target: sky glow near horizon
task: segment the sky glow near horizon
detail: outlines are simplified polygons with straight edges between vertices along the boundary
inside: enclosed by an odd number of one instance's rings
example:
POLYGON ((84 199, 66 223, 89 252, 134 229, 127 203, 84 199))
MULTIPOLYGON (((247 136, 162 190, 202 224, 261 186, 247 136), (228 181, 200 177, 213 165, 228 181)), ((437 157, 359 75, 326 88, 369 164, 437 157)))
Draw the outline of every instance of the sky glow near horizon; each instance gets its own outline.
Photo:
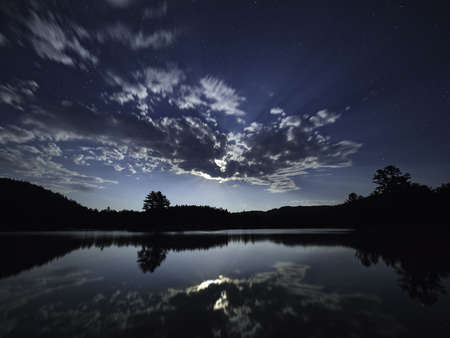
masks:
POLYGON ((140 209, 145 195, 151 190, 160 190, 175 204, 196 204, 217 206, 233 210, 268 209, 286 205, 336 204, 342 202, 351 191, 366 195, 372 190, 371 177, 376 169, 392 163, 411 173, 417 181, 435 186, 450 180, 450 140, 449 47, 446 41, 449 25, 444 14, 445 1, 428 7, 388 2, 384 4, 349 2, 347 8, 330 1, 319 1, 309 5, 298 2, 258 1, 182 1, 101 0, 97 1, 3 1, 0 7, 0 57, 2 70, 0 80, 0 176, 23 179, 62 193, 87 206, 97 208, 140 209))

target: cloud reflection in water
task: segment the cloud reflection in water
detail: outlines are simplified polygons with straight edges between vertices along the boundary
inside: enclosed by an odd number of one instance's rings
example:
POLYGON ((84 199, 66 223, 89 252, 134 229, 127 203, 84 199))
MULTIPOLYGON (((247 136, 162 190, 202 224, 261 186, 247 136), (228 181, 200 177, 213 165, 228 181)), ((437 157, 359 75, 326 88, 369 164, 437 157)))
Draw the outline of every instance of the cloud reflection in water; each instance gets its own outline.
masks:
MULTIPOLYGON (((353 334, 368 337, 393 337, 404 331, 403 327, 397 323, 393 317, 382 311, 382 301, 377 297, 358 293, 348 294, 329 292, 319 285, 308 284, 303 281, 310 266, 288 262, 277 262, 272 270, 257 273, 247 278, 235 279, 219 275, 217 279, 206 280, 196 285, 181 289, 168 289, 161 293, 150 293, 124 286, 117 289, 104 289, 96 294, 80 301, 61 302, 56 300, 39 306, 37 311, 22 312, 23 316, 29 316, 28 329, 34 326, 34 335, 43 336, 50 331, 59 337, 72 336, 77 332, 83 332, 85 337, 100 335, 105 336, 138 337, 150 334, 155 337, 183 337, 187 336, 206 337, 248 337, 271 336, 277 334, 288 336, 300 331, 307 336, 327 336, 332 333, 348 336, 353 334)), ((14 323, 10 322, 7 331, 16 335, 28 331, 16 324, 19 320, 14 323)))

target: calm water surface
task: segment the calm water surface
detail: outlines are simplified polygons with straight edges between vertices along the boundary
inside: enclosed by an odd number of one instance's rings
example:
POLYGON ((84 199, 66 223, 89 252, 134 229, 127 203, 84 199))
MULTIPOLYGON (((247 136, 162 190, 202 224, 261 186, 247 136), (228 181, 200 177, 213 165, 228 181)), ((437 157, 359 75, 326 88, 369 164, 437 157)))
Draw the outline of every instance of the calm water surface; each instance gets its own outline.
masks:
POLYGON ((450 337, 450 301, 449 292, 450 250, 444 241, 428 242, 414 238, 402 239, 361 238, 349 232, 281 230, 247 231, 169 234, 159 235, 101 232, 2 234, 0 238, 1 267, 0 276, 0 337, 289 337, 450 337))

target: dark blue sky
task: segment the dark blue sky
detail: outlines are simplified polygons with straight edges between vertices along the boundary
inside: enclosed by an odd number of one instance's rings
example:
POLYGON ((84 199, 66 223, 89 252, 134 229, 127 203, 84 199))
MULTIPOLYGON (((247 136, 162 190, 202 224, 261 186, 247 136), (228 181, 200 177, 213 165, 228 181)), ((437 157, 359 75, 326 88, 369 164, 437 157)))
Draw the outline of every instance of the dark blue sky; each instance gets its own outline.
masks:
POLYGON ((152 190, 161 190, 175 204, 206 204, 235 210, 268 209, 285 205, 335 204, 344 201, 349 192, 367 194, 373 190, 371 179, 376 169, 393 164, 410 173, 416 181, 434 186, 450 181, 450 30, 448 2, 372 1, 162 1, 116 0, 80 1, 13 1, 0 2, 0 175, 27 180, 61 192, 89 207, 140 209, 145 194, 152 190))

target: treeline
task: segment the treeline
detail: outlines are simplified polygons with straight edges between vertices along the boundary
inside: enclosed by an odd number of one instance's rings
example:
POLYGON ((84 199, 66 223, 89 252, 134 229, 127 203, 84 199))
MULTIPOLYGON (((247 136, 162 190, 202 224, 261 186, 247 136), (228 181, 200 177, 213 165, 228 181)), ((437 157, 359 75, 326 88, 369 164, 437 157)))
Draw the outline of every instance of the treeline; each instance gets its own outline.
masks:
POLYGON ((31 183, 7 178, 0 178, 0 211, 2 219, 0 231, 35 230, 66 230, 70 229, 101 230, 139 230, 143 231, 166 230, 169 225, 174 229, 182 229, 186 227, 207 228, 211 226, 220 227, 226 226, 230 214, 227 210, 205 206, 192 206, 184 205, 167 208, 158 208, 141 212, 132 210, 115 211, 109 208, 101 210, 87 208, 74 201, 67 198, 61 194, 53 192, 42 187, 31 183))
POLYGON ((154 230, 158 231, 171 230, 208 229, 228 227, 231 213, 224 209, 207 206, 197 206, 181 205, 168 208, 155 209, 141 212, 130 210, 115 211, 106 209, 101 211, 91 210, 91 215, 86 224, 92 224, 103 229, 114 229, 143 231, 154 230))
MULTIPOLYGON (((351 193, 345 203, 333 206, 312 206, 284 207, 267 211, 252 211, 231 213, 224 209, 205 206, 170 206, 168 201, 163 203, 166 207, 146 208, 143 212, 130 210, 115 211, 108 208, 104 210, 89 209, 59 194, 30 183, 2 178, 0 180, 0 204, 2 219, 2 230, 57 230, 78 229, 156 231, 201 230, 270 227, 325 227, 371 229, 387 228, 390 230, 429 226, 450 228, 450 222, 448 208, 450 200, 450 184, 444 184, 434 189, 424 185, 412 182, 410 176, 392 165, 378 170, 374 176, 373 181, 376 185, 375 191, 366 197, 351 193)), ((164 194, 151 192, 148 197, 165 199, 164 194)))

